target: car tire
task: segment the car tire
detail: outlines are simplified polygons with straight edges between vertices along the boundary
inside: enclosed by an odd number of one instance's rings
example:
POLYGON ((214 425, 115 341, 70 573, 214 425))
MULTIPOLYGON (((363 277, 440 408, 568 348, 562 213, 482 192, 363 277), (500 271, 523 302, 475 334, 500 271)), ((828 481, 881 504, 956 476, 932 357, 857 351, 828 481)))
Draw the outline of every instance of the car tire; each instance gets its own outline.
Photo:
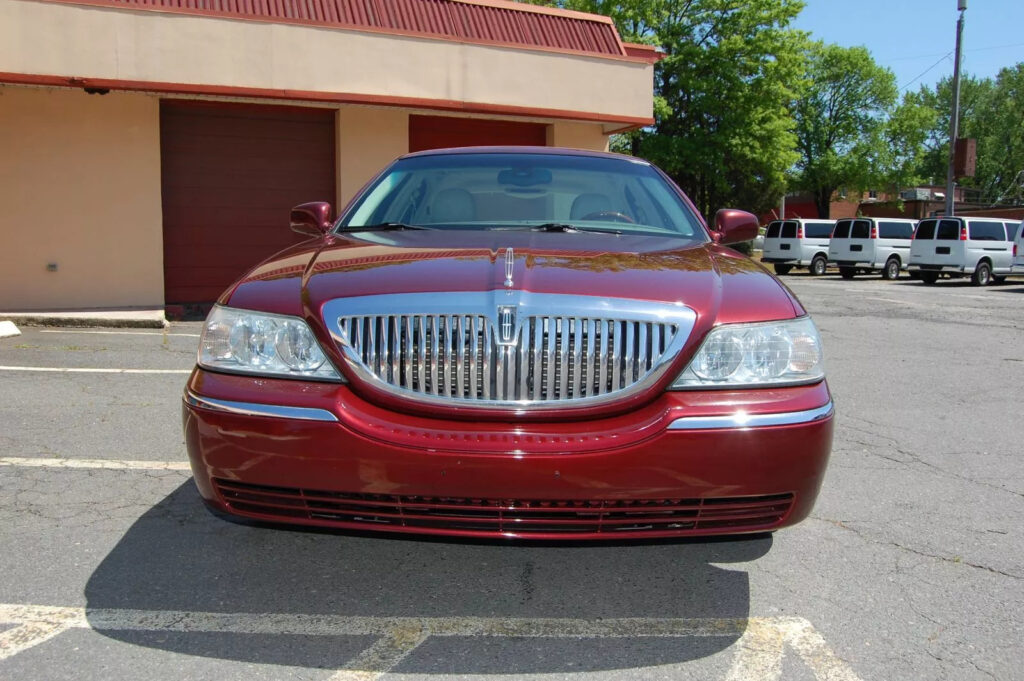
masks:
POLYGON ((981 261, 976 267, 974 272, 971 277, 971 281, 974 286, 986 286, 990 284, 992 280, 990 264, 981 261))
POLYGON ((882 277, 886 280, 895 280, 899 278, 900 270, 900 262, 898 258, 893 257, 888 260, 887 261, 882 271, 882 277))
POLYGON ((774 264, 774 270, 777 275, 785 275, 789 273, 792 269, 792 265, 786 264, 774 264))
POLYGON ((920 273, 920 277, 923 283, 927 285, 934 285, 937 281, 940 275, 936 272, 931 272, 923 271, 920 273))
POLYGON ((827 259, 821 255, 817 255, 812 260, 809 268, 811 276, 821 276, 825 274, 827 267, 827 259))
POLYGON ((843 279, 853 279, 856 273, 856 269, 852 267, 840 266, 839 269, 840 274, 843 279))

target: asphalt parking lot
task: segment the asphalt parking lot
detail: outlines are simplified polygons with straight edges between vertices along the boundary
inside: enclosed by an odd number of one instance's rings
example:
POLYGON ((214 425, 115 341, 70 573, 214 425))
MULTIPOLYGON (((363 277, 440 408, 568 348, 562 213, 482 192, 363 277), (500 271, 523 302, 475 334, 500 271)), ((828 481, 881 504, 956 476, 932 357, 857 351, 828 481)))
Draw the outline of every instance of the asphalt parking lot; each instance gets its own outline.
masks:
POLYGON ((905 279, 812 277, 798 273, 784 278, 812 313, 823 335, 838 421, 831 465, 813 518, 770 537, 625 545, 538 545, 414 540, 246 526, 218 520, 203 508, 191 482, 180 427, 180 396, 198 341, 199 323, 174 324, 167 332, 22 328, 23 335, 0 341, 0 679, 379 679, 520 678, 789 680, 1019 679, 1024 621, 1024 430, 1021 399, 1024 385, 1024 278, 982 289, 954 281, 930 287, 905 279))

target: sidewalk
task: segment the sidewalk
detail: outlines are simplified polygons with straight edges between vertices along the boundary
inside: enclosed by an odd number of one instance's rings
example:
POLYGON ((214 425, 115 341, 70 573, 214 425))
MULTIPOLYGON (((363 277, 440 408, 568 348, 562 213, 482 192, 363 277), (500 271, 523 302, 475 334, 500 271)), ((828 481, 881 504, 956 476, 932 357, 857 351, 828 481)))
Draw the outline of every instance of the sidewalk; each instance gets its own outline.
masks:
POLYGON ((168 326, 163 308, 125 308, 120 309, 69 310, 45 311, 0 312, 0 321, 13 321, 16 325, 27 326, 101 327, 130 328, 164 328, 168 326))

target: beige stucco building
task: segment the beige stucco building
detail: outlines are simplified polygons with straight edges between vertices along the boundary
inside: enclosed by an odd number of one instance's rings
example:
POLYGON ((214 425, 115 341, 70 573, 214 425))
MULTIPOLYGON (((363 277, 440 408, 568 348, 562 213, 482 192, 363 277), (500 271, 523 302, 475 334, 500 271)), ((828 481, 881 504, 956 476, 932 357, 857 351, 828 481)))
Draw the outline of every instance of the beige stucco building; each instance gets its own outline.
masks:
POLYGON ((654 51, 622 42, 608 18, 494 0, 316 0, 276 3, 245 0, 0 0, 0 311, 177 306, 207 303, 243 269, 296 239, 287 228, 287 209, 296 202, 324 199, 343 205, 380 167, 409 150, 468 144, 539 144, 604 150, 610 134, 651 123, 654 51))

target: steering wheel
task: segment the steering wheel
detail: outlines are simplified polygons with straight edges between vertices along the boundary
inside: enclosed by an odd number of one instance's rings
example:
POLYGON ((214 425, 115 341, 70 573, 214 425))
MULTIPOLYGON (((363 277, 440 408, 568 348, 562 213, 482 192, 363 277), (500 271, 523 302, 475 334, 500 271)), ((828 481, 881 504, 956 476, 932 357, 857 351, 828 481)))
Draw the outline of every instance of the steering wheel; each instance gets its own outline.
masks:
POLYGON ((612 210, 602 210, 589 213, 578 219, 582 220, 609 221, 625 222, 631 224, 635 224, 635 220, 629 216, 621 212, 612 210))

